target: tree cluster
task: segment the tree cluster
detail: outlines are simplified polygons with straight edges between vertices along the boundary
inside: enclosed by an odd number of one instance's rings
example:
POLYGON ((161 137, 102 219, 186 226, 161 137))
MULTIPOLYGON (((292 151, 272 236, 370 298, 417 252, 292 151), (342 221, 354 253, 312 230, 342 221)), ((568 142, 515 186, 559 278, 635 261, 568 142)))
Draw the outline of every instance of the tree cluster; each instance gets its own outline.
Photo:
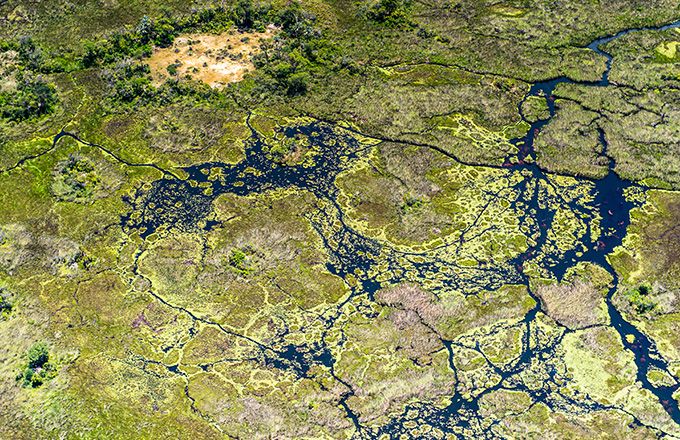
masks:
POLYGON ((24 387, 38 387, 56 375, 56 368, 48 361, 50 360, 49 347, 43 342, 38 342, 31 347, 27 353, 27 364, 21 373, 17 376, 17 380, 19 380, 24 387))
POLYGON ((20 71, 16 74, 17 85, 15 90, 11 90, 0 92, 0 116, 11 121, 20 121, 44 115, 50 112, 57 102, 57 96, 55 87, 46 81, 42 76, 20 71))

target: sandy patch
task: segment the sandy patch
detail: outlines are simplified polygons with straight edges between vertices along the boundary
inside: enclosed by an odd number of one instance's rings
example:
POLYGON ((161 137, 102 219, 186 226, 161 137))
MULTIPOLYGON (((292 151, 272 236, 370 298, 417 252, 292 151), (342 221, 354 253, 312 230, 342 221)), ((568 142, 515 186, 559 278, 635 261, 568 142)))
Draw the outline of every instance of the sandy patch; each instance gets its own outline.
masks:
POLYGON ((252 62, 252 56, 259 52, 261 42, 274 36, 277 31, 275 27, 270 25, 265 32, 239 32, 235 30, 218 35, 210 34, 190 34, 176 38, 174 44, 167 48, 156 48, 148 61, 154 84, 159 85, 170 77, 190 77, 208 84, 212 87, 219 88, 229 83, 241 81, 245 74, 254 69, 252 62))
POLYGON ((17 87, 16 79, 14 73, 17 68, 17 64, 16 60, 18 56, 17 52, 13 51, 9 51, 5 52, 0 52, 0 92, 8 92, 15 91, 17 87))

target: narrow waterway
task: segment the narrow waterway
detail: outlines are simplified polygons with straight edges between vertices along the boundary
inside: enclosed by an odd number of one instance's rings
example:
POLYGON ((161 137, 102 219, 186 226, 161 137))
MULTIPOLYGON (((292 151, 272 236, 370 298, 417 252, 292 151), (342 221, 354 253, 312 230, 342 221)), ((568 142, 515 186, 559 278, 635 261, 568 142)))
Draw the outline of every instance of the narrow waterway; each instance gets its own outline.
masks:
MULTIPOLYGON (((313 193, 329 207, 311 222, 321 237, 330 256, 327 270, 346 280, 351 277, 357 280, 350 296, 365 295, 370 299, 383 285, 403 282, 403 275, 395 276, 386 283, 368 275, 381 258, 402 273, 407 270, 397 266, 397 257, 390 259, 388 245, 363 236, 345 224, 343 212, 337 200, 336 176, 367 149, 349 133, 336 130, 331 124, 315 122, 308 125, 286 128, 284 135, 289 137, 304 136, 317 148, 318 159, 309 164, 285 166, 274 160, 265 142, 255 131, 247 146, 245 159, 237 164, 207 163, 185 168, 186 180, 167 174, 129 199, 130 213, 122 217, 122 228, 129 233, 138 233, 143 239, 167 227, 190 231, 207 230, 220 225, 212 216, 212 205, 215 198, 224 193, 247 195, 282 188, 296 187, 313 193)), ((510 261, 507 267, 488 268, 483 279, 450 279, 451 286, 478 283, 480 289, 493 290, 503 284, 520 283, 526 285, 537 304, 518 325, 525 326, 522 353, 510 365, 493 368, 500 381, 468 399, 458 390, 452 390, 449 405, 444 408, 418 403, 407 406, 404 412, 377 430, 364 429, 347 400, 354 392, 334 371, 333 346, 326 343, 325 336, 312 344, 293 345, 282 340, 279 348, 264 350, 264 361, 272 367, 289 370, 304 379, 315 364, 328 368, 335 379, 348 389, 339 403, 357 429, 357 436, 375 438, 384 435, 394 437, 408 432, 405 423, 410 419, 450 432, 469 429, 477 435, 492 435, 489 427, 476 429, 473 425, 482 426, 478 410, 480 397, 499 389, 521 391, 555 411, 577 407, 584 411, 611 409, 584 396, 577 402, 552 398, 551 393, 560 387, 555 377, 561 374, 555 366, 547 365, 546 385, 532 390, 519 376, 537 358, 545 363, 554 356, 561 338, 539 347, 531 343, 535 320, 540 310, 540 301, 531 290, 530 276, 523 271, 527 262, 546 252, 549 242, 548 232, 555 221, 555 208, 542 203, 540 185, 551 186, 552 175, 536 164, 534 141, 556 113, 554 90, 560 83, 573 83, 596 87, 608 87, 613 58, 601 46, 629 33, 645 30, 662 30, 680 26, 680 21, 660 28, 632 29, 593 41, 587 47, 606 58, 606 69, 598 82, 579 82, 563 77, 533 84, 524 99, 534 96, 545 98, 550 117, 532 123, 526 135, 513 141, 519 152, 507 159, 504 168, 508 173, 523 176, 514 188, 521 200, 510 207, 529 231, 532 241, 527 250, 510 261)), ((659 354, 651 340, 623 317, 611 301, 618 288, 618 276, 606 258, 622 241, 630 222, 630 211, 635 205, 626 199, 624 191, 633 184, 620 178, 615 172, 616 163, 610 158, 608 175, 598 180, 573 178, 591 188, 592 203, 570 202, 566 208, 581 214, 584 219, 599 218, 600 237, 593 239, 589 230, 581 236, 585 250, 575 248, 539 261, 558 280, 580 260, 601 266, 611 274, 613 282, 606 299, 611 325, 618 333, 625 348, 633 354, 639 382, 656 397, 676 423, 680 424, 679 404, 671 397, 679 386, 658 386, 648 381, 647 374, 652 366, 668 372, 668 364, 659 354)), ((418 278, 438 271, 445 262, 421 258, 413 267, 418 278)), ((457 378, 455 363, 456 342, 442 339, 441 343, 448 352, 450 369, 457 378)), ((348 300, 324 317, 325 324, 330 330, 348 300)), ((600 132, 603 155, 607 156, 607 140, 604 132, 600 132)))
MULTIPOLYGON (((614 172, 616 163, 610 156, 609 161, 609 173, 603 178, 595 181, 594 196, 594 206, 599 207, 601 235, 596 242, 588 243, 587 252, 578 257, 578 261, 591 262, 605 268, 614 279, 606 298, 607 305, 612 327, 618 332, 625 348, 633 353, 637 370, 637 379, 645 389, 653 393, 676 423, 680 424, 680 410, 672 395, 680 386, 677 382, 672 386, 660 386, 652 384, 647 377, 650 368, 654 367, 667 372, 673 377, 668 368, 668 364, 659 354, 654 344, 647 336, 626 320, 613 304, 613 297, 617 290, 619 278, 606 257, 615 247, 620 245, 630 223, 630 211, 635 205, 624 197, 624 190, 631 186, 631 182, 622 179, 614 172)), ((512 141, 518 148, 516 164, 507 163, 512 167, 522 167, 530 170, 536 179, 547 179, 546 173, 535 162, 534 142, 544 126, 555 116, 556 108, 553 93, 558 84, 582 84, 594 87, 606 87, 610 85, 609 77, 614 56, 602 49, 603 45, 633 32, 656 30, 660 31, 680 27, 680 20, 670 24, 656 28, 639 28, 622 31, 614 35, 596 39, 586 47, 606 58, 606 68, 600 80, 595 82, 578 82, 565 77, 561 77, 534 84, 524 99, 533 96, 543 97, 548 107, 550 116, 546 119, 533 122, 526 136, 512 141)), ((549 269, 559 280, 576 259, 573 251, 549 269)), ((537 199, 533 208, 540 214, 537 223, 551 225, 553 214, 548 210, 540 209, 537 199)), ((606 156, 608 147, 605 133, 600 129, 600 141, 602 145, 602 155, 606 156)), ((545 234, 539 234, 541 238, 532 250, 541 248, 545 241, 545 234)), ((525 256, 520 256, 518 261, 522 261, 525 256)))

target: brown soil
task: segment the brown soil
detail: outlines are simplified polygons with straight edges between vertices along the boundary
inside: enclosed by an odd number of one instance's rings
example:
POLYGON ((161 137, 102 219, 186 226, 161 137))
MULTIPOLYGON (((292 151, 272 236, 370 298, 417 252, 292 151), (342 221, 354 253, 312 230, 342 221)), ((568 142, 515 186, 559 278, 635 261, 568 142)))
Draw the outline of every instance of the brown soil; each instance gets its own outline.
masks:
POLYGON ((270 25, 265 32, 242 32, 232 31, 218 35, 210 34, 191 34, 178 37, 170 48, 156 48, 153 54, 148 60, 154 82, 157 86, 171 76, 167 69, 171 65, 175 64, 178 77, 190 77, 208 84, 212 87, 219 88, 229 83, 241 81, 246 73, 254 69, 252 62, 252 56, 257 53, 261 42, 272 37, 278 29, 270 25))

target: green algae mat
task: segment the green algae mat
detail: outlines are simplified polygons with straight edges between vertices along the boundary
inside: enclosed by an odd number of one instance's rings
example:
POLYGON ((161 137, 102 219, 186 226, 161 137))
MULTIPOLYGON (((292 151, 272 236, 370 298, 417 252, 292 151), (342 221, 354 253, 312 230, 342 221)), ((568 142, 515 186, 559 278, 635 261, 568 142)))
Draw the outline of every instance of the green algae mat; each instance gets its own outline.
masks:
POLYGON ((680 439, 680 4, 669 0, 597 2, 412 0, 296 1, 6 0, 0 4, 0 439, 617 439, 680 439))

